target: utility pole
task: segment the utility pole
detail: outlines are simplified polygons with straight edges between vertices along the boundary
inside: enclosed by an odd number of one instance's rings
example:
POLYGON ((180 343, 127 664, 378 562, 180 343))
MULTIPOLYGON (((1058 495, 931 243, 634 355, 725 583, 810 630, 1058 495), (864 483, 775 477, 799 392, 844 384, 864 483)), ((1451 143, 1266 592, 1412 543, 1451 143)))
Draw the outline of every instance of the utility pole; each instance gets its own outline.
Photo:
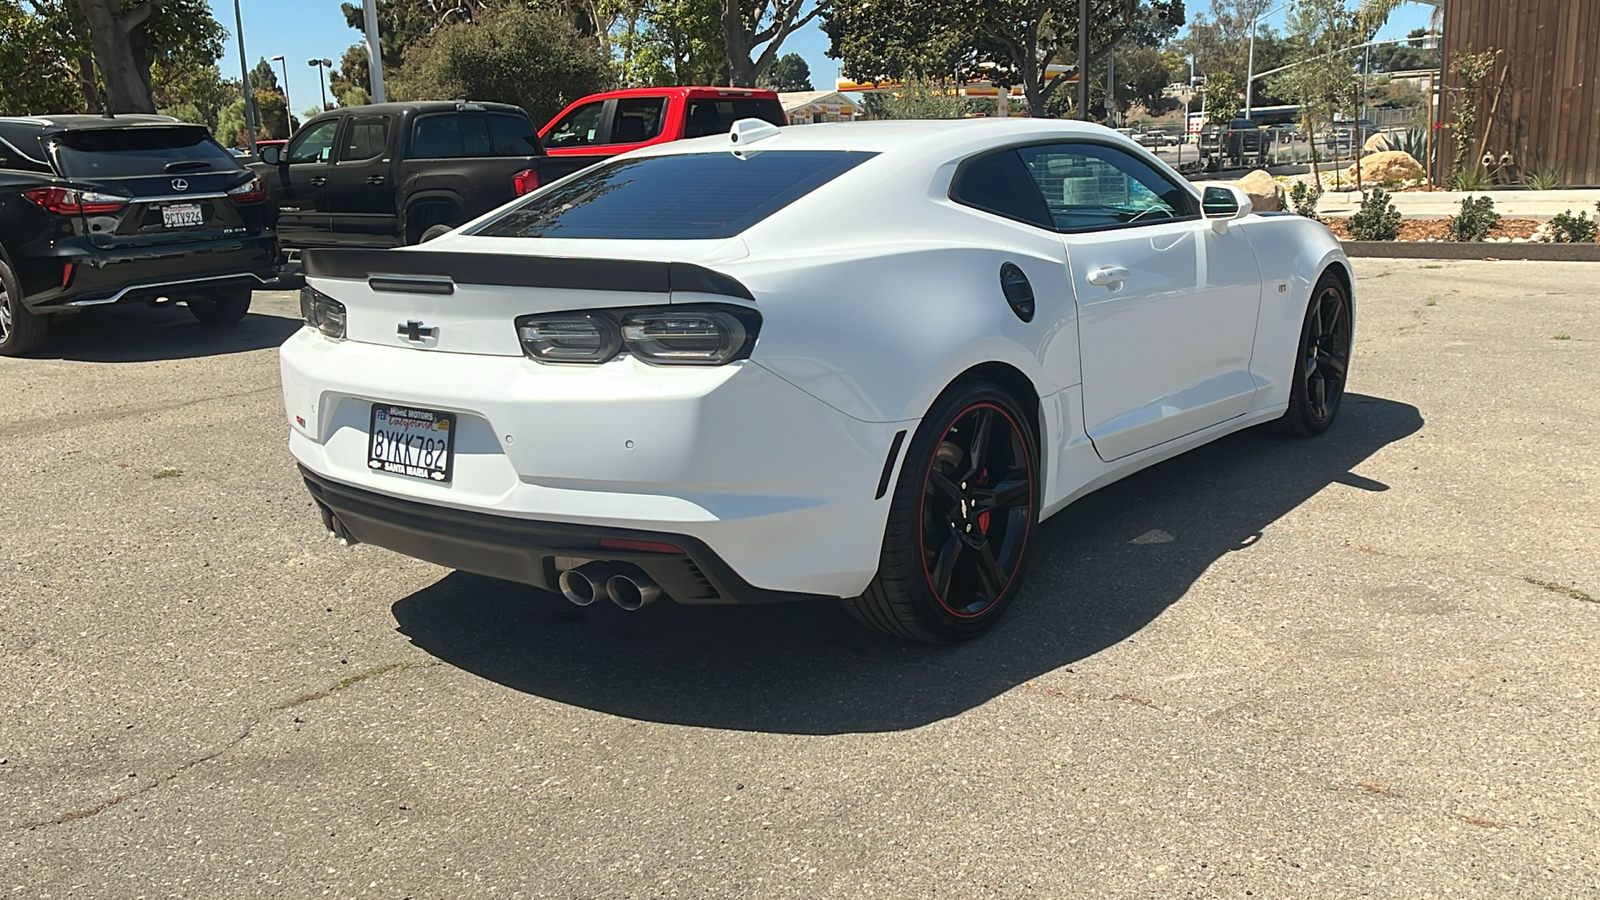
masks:
POLYGON ((1077 86, 1076 99, 1080 120, 1088 121, 1088 29, 1089 23, 1088 0, 1079 0, 1079 10, 1077 30, 1078 34, 1077 86))
POLYGON ((1107 113, 1106 125, 1115 127, 1121 124, 1118 120, 1117 109, 1115 103, 1115 51, 1114 46, 1108 57, 1108 64, 1105 105, 1107 113))
POLYGON ((254 92, 250 82, 250 76, 245 49, 239 0, 234 0, 236 20, 236 32, 238 39, 242 78, 242 88, 244 96, 246 126, 249 144, 248 150, 253 157, 256 153, 256 136, 254 92))
POLYGON ((381 49, 377 16, 377 0, 363 0, 366 40, 371 78, 373 103, 385 103, 385 93, 382 69, 381 49))

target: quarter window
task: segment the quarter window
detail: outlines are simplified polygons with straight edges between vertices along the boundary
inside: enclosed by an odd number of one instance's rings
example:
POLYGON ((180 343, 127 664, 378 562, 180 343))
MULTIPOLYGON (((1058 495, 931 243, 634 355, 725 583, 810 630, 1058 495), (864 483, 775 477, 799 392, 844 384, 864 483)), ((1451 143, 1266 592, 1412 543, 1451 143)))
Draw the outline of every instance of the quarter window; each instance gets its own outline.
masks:
POLYGON ((1119 149, 1090 142, 1022 147, 1017 152, 1033 182, 1037 185, 1055 229, 1064 232, 1086 231, 1196 217, 1194 196, 1148 164, 1119 149))
POLYGON ((951 192, 951 198, 959 203, 1001 216, 1047 229, 1053 229, 1054 225, 1038 188, 1016 150, 1006 150, 970 160, 959 168, 951 192))
POLYGON ((330 158, 340 120, 336 118, 314 124, 299 135, 291 145, 287 157, 289 164, 327 161, 330 158))

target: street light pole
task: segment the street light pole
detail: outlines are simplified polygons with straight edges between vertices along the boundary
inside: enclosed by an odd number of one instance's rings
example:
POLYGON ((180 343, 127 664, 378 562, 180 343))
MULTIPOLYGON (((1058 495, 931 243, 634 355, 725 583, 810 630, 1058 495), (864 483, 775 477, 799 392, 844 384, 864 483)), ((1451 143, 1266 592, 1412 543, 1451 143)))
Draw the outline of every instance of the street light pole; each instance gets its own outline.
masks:
POLYGON ((327 59, 313 59, 308 61, 308 66, 318 67, 319 71, 319 84, 321 88, 322 106, 323 110, 327 111, 326 84, 326 72, 333 64, 331 60, 327 59))
POLYGON ((1077 85, 1076 98, 1080 120, 1087 121, 1089 117, 1087 108, 1088 96, 1088 0, 1079 0, 1079 6, 1077 30, 1078 34, 1077 85))
POLYGON ((364 0, 363 7, 367 49, 369 58, 369 66, 372 88, 373 103, 385 103, 385 97, 379 29, 377 17, 377 0, 364 0))
POLYGON ((256 130, 254 118, 254 93, 250 83, 242 26, 242 17, 238 0, 234 0, 236 23, 242 78, 242 90, 244 95, 246 128, 249 145, 249 151, 253 156, 256 152, 256 130))
POLYGON ((1247 73, 1246 98, 1244 118, 1252 119, 1254 70, 1253 66, 1256 35, 1260 19, 1287 8, 1290 4, 1284 4, 1265 12, 1259 12, 1251 19, 1247 73))
POLYGON ((276 55, 268 58, 272 61, 278 61, 283 74, 283 90, 285 99, 286 115, 286 124, 288 131, 288 136, 292 137, 293 113, 293 107, 288 92, 286 61, 284 55, 276 55))

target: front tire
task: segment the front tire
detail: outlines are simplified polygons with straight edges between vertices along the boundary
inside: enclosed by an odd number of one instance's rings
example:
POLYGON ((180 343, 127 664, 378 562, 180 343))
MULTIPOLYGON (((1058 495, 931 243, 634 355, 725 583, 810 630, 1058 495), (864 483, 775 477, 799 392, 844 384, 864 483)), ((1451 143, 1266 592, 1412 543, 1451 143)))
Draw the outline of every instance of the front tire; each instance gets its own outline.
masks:
POLYGON ((23 300, 23 295, 14 273, 4 262, 0 262, 0 356, 17 356, 30 352, 42 344, 48 332, 49 318, 35 313, 28 309, 23 300))
POLYGON ((1012 396, 991 382, 976 379, 958 384, 934 404, 911 442, 892 496, 878 573, 863 595, 844 602, 851 615, 865 625, 898 637, 930 642, 970 639, 990 628, 1010 605, 1021 586, 1028 541, 1038 516, 1037 441, 1030 424, 1012 396))
POLYGON ((1343 283, 1332 271, 1323 274, 1313 291, 1298 344, 1288 409, 1279 421, 1281 429, 1294 436, 1312 436, 1322 433, 1331 425, 1339 410, 1347 381, 1353 337, 1353 311, 1349 295, 1343 283))
POLYGON ((218 289, 190 296, 186 302, 189 311, 200 322, 209 325, 223 325, 236 323, 244 318, 248 312, 252 299, 252 291, 247 287, 218 289))

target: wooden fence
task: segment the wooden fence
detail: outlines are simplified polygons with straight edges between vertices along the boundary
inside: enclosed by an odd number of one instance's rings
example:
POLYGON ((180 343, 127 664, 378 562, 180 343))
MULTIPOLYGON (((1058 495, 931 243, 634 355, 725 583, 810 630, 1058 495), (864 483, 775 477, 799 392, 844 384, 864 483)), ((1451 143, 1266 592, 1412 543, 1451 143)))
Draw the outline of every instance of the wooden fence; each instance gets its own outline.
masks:
MULTIPOLYGON (((1452 124, 1463 93, 1458 64, 1463 54, 1495 50, 1495 63, 1477 91, 1477 127, 1466 156, 1468 166, 1477 164, 1487 152, 1498 161, 1508 152, 1517 171, 1522 173, 1559 167, 1563 185, 1600 186, 1600 0, 1448 0, 1444 9, 1444 95, 1442 99, 1442 122, 1452 124)), ((1446 176, 1455 151, 1448 127, 1442 133, 1440 177, 1446 176)))

